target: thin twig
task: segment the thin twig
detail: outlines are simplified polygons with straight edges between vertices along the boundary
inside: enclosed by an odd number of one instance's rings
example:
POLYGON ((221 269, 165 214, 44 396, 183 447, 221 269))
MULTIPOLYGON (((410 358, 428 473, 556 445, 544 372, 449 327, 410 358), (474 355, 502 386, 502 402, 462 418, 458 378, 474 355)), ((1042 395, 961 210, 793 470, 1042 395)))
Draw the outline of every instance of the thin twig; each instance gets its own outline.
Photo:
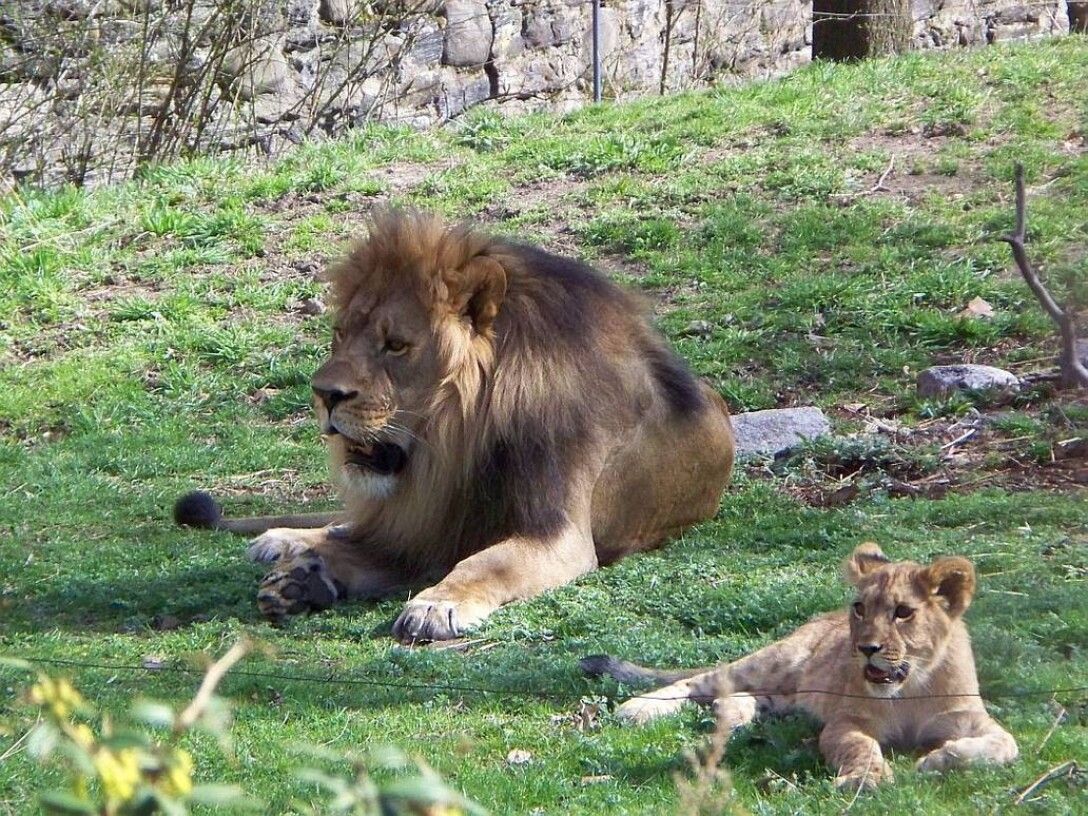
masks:
POLYGON ((174 725, 174 731, 179 732, 187 730, 201 717, 211 700, 217 686, 228 671, 250 651, 251 645, 248 640, 243 639, 238 642, 208 669, 193 700, 177 718, 174 725))
POLYGON ((1019 805, 1024 803, 1030 795, 1043 786, 1054 780, 1067 776, 1071 776, 1077 773, 1078 767, 1074 760, 1069 760, 1052 768, 1038 778, 1020 793, 1014 801, 1014 804, 1019 805))
POLYGON ((971 428, 963 434, 955 439, 947 443, 940 448, 941 451, 949 450, 968 440, 977 434, 977 428, 971 428))
POLYGON ((1059 709, 1054 721, 1050 728, 1040 743, 1035 749, 1035 753, 1039 754, 1055 732, 1063 720, 1066 714, 1066 709, 1059 705, 1059 709))
POLYGON ((893 171, 895 162, 895 154, 892 154, 889 163, 879 177, 875 185, 867 190, 855 193, 848 193, 836 194, 831 197, 836 198, 841 198, 851 200, 876 194, 878 192, 887 192, 890 190, 884 185, 887 179, 893 171))

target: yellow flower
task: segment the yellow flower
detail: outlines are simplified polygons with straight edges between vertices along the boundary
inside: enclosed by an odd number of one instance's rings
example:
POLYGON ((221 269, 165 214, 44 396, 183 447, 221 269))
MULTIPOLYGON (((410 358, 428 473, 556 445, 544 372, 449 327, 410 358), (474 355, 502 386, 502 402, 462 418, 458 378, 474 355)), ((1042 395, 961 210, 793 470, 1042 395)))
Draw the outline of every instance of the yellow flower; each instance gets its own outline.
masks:
POLYGON ((86 724, 81 723, 74 726, 70 736, 76 744, 85 749, 89 749, 93 746, 95 739, 93 732, 86 724))
POLYGON ((57 680, 41 674, 38 682, 30 689, 29 698, 32 703, 40 706, 47 707, 55 719, 60 720, 67 719, 74 709, 81 707, 84 701, 82 697, 69 681, 64 679, 57 680))
POLYGON ((163 791, 169 795, 176 796, 186 796, 192 791, 193 785, 192 779, 193 763, 191 756, 188 752, 182 749, 176 749, 167 764, 165 776, 162 785, 163 791))
POLYGON ((107 799, 112 802, 127 802, 133 797, 140 779, 139 754, 135 749, 128 748, 115 752, 108 749, 101 749, 95 755, 93 761, 107 799))

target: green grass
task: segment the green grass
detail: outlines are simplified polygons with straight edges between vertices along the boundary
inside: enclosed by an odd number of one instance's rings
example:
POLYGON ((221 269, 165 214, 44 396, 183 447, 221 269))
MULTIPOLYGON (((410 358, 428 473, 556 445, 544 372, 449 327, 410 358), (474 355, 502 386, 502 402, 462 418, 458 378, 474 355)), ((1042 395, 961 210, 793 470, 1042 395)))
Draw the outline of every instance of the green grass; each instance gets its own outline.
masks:
MULTIPOLYGON (((1088 268, 1088 157, 1072 144, 1088 130, 1088 40, 1073 37, 1036 45, 905 57, 850 66, 814 65, 774 82, 512 120, 474 112, 451 130, 426 135, 375 126, 346 141, 306 147, 276 165, 257 169, 217 158, 153 168, 129 184, 98 190, 18 191, 0 204, 0 653, 129 665, 153 656, 185 664, 251 633, 275 650, 246 664, 249 671, 509 690, 509 694, 308 682, 235 675, 222 688, 237 703, 232 756, 194 736, 199 779, 237 782, 281 813, 317 795, 291 774, 297 742, 344 748, 392 742, 421 755, 468 795, 499 813, 674 813, 683 751, 703 741, 710 721, 696 710, 642 731, 621 728, 606 714, 599 729, 581 732, 566 720, 584 697, 623 696, 617 686, 578 677, 577 657, 602 650, 668 665, 708 663, 744 654, 847 598, 836 577, 838 561, 860 540, 877 539, 896 558, 959 552, 976 560, 982 589, 969 615, 984 693, 1021 744, 1022 760, 1011 768, 962 772, 940 782, 913 774, 910 757, 896 757, 897 785, 853 803, 853 812, 977 813, 1009 809, 1015 793, 1060 761, 1088 756, 1088 705, 1083 694, 1058 697, 1068 714, 1053 731, 1057 705, 1045 696, 1002 696, 1081 684, 1088 675, 1088 529, 1083 492, 983 490, 894 502, 879 491, 839 509, 807 507, 790 488, 798 478, 836 479, 856 465, 868 474, 929 474, 937 465, 937 445, 818 444, 770 471, 741 470, 718 515, 661 553, 635 558, 495 615, 466 654, 400 648, 387 637, 399 602, 344 608, 275 631, 257 618, 253 595, 259 571, 242 558, 243 543, 226 535, 177 531, 167 518, 174 498, 195 485, 217 492, 236 513, 330 503, 320 443, 309 414, 308 378, 327 349, 328 317, 306 317, 297 304, 324 292, 313 272, 340 249, 376 198, 417 203, 588 257, 646 292, 676 347, 739 411, 813 402, 830 410, 844 433, 858 429, 837 407, 861 402, 910 426, 968 415, 972 402, 921 403, 912 396, 913 374, 926 364, 970 359, 1028 372, 1056 354, 1053 331, 994 239, 1012 226, 1012 165, 1024 162, 1029 185, 1030 251, 1060 296, 1085 299, 1088 268), (963 320, 956 315, 976 295, 995 307, 992 320, 963 320), (514 747, 532 752, 531 764, 511 768, 504 759, 514 747), (871 190, 895 156, 886 191, 871 190), (710 323, 710 334, 684 331, 694 319, 710 323)), ((832 789, 813 742, 815 725, 795 718, 758 724, 732 741, 726 758, 741 802, 753 813, 839 813, 851 800, 832 789), (768 768, 791 782, 768 785, 768 768)), ((1018 457, 1045 461, 1054 441, 1086 432, 1088 408, 1031 393, 994 421, 996 469, 1018 457)), ((72 668, 66 672, 104 709, 122 710, 135 695, 179 701, 193 692, 193 676, 72 668)), ((33 812, 33 793, 57 781, 18 752, 0 762, 0 800, 11 813, 33 812)), ((1088 807, 1083 777, 1043 788, 1031 812, 1079 813, 1088 807)), ((0 720, 12 728, 0 752, 30 724, 12 672, 1 670, 0 720)))

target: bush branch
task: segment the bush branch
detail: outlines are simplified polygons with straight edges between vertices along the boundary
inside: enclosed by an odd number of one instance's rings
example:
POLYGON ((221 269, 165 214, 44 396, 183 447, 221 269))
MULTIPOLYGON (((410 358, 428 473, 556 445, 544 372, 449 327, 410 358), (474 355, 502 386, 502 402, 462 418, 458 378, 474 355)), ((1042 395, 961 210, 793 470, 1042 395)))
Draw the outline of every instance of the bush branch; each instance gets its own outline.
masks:
POLYGON ((1063 382, 1088 388, 1088 371, 1078 357, 1076 329, 1072 309, 1059 306, 1039 277, 1026 253, 1026 198, 1023 166, 1017 163, 1015 175, 1016 195, 1016 220, 1014 232, 1000 238, 1011 246, 1014 259, 1022 276, 1043 308, 1059 328, 1062 344, 1060 363, 1063 382))

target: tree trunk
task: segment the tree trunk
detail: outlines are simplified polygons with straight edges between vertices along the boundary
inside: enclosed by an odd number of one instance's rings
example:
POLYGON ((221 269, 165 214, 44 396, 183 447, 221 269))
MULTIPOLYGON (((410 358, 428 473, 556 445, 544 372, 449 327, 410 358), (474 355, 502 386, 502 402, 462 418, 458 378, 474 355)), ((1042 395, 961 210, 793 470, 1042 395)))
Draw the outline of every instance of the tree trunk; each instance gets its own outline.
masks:
POLYGON ((914 27, 910 0, 813 0, 813 58, 844 61, 904 52, 910 47, 914 27))
POLYGON ((1088 33, 1088 2, 1069 0, 1067 7, 1071 33, 1088 33))

